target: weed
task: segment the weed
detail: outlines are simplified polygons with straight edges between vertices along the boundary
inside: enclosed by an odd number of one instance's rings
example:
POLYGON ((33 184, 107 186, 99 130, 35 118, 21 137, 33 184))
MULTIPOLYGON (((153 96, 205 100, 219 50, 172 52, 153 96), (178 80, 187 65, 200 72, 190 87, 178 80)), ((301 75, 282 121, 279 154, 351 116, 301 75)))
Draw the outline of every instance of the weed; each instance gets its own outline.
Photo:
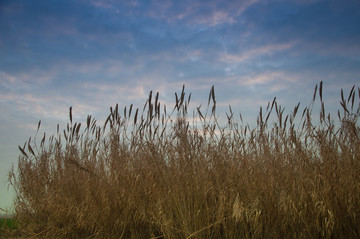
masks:
POLYGON ((284 110, 275 99, 265 109, 260 109, 256 127, 237 123, 231 108, 227 115, 227 124, 223 125, 216 115, 216 104, 214 86, 210 91, 207 110, 203 112, 199 106, 192 119, 187 115, 191 96, 186 96, 184 87, 179 95, 175 94, 176 102, 172 113, 167 112, 165 107, 161 107, 158 93, 153 100, 151 92, 142 111, 131 106, 121 114, 118 105, 110 109, 110 113, 103 126, 97 126, 96 120, 88 116, 85 126, 72 121, 72 107, 69 112, 70 119, 66 129, 49 138, 43 137, 39 146, 31 137, 21 148, 17 171, 11 171, 10 181, 16 192, 15 208, 19 229, 24 235, 54 238, 199 238, 356 238, 360 236, 360 131, 357 121, 360 115, 360 88, 353 87, 347 98, 341 90, 341 108, 338 113, 339 124, 325 111, 321 85, 315 89, 312 103, 301 112, 298 104, 290 114, 284 116, 284 110), (312 121, 312 109, 318 94, 320 99, 320 123, 315 126, 312 121))

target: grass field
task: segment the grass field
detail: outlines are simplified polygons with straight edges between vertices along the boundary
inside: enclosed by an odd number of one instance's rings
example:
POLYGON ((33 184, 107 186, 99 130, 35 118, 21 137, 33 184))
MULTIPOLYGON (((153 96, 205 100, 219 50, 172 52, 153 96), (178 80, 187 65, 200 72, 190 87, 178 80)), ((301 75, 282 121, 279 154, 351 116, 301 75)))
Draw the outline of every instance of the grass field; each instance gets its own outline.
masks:
POLYGON ((14 218, 2 217, 0 217, 0 226, 1 230, 11 229, 10 230, 16 229, 16 225, 15 220, 14 218))
POLYGON ((176 98, 175 107, 169 111, 161 105, 158 96, 150 94, 143 109, 135 109, 131 106, 120 111, 117 104, 111 111, 104 125, 98 127, 96 121, 89 115, 85 125, 72 121, 72 108, 69 113, 70 120, 64 131, 59 129, 56 135, 31 138, 21 147, 18 168, 13 170, 10 181, 16 192, 15 210, 19 233, 25 237, 44 238, 204 238, 360 238, 360 128, 357 121, 360 115, 360 88, 353 87, 347 97, 341 89, 340 109, 336 118, 326 113, 322 95, 322 82, 315 89, 311 104, 301 110, 298 104, 287 116, 275 99, 259 112, 256 126, 237 121, 230 107, 223 124, 216 114, 216 102, 214 88, 210 91, 207 109, 196 108, 192 117, 188 113, 191 95, 186 95, 184 88, 176 98), (312 121, 314 104, 321 105, 321 110, 315 117, 321 121, 315 125, 312 121))
POLYGON ((9 236, 14 235, 16 234, 17 228, 17 224, 14 218, 15 217, 4 216, 0 216, 0 238, 9 238, 9 236))

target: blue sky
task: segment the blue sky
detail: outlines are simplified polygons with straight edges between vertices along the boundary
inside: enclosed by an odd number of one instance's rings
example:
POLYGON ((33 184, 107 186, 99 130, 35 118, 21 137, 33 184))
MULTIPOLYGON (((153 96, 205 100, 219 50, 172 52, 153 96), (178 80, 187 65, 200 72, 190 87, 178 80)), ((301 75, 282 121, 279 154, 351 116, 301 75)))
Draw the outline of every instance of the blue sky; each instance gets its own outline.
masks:
POLYGON ((160 100, 170 107, 174 105, 174 91, 180 91, 184 83, 187 92, 192 93, 192 107, 206 104, 210 88, 214 84, 219 112, 230 104, 236 113, 240 113, 249 121, 255 120, 260 106, 264 106, 276 96, 279 103, 285 106, 287 114, 299 101, 304 108, 310 102, 315 85, 323 80, 325 101, 328 110, 336 115, 336 110, 340 108, 339 101, 341 88, 348 92, 354 84, 359 86, 360 66, 360 2, 356 0, 253 0, 230 1, 210 0, 199 1, 153 0, 103 0, 39 0, 35 1, 21 0, 0 0, 0 208, 10 207, 13 192, 7 190, 7 171, 17 160, 19 154, 17 146, 22 145, 30 136, 34 136, 38 121, 42 119, 42 130, 48 133, 55 132, 57 124, 65 128, 68 116, 68 108, 72 106, 75 121, 84 121, 89 113, 101 121, 109 111, 109 107, 118 103, 123 107, 132 103, 139 107, 144 104, 150 90, 160 92, 160 100))

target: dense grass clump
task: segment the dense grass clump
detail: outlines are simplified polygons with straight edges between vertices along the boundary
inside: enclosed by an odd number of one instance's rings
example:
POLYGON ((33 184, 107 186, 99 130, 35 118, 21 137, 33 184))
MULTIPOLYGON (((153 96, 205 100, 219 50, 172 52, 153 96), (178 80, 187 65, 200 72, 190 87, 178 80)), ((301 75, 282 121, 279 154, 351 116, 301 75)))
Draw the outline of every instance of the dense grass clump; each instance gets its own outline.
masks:
POLYGON ((10 180, 16 191, 15 211, 19 229, 23 235, 45 238, 162 238, 166 239, 187 238, 358 238, 360 234, 360 129, 357 121, 360 115, 360 88, 353 87, 348 97, 344 97, 341 90, 341 108, 338 121, 325 113, 321 84, 315 90, 312 103, 301 112, 298 104, 289 115, 284 115, 284 110, 274 99, 265 110, 260 109, 256 127, 236 122, 231 106, 223 125, 216 114, 216 104, 214 88, 210 91, 206 113, 198 107, 190 118, 188 111, 191 94, 186 96, 184 90, 176 98, 175 107, 170 114, 165 107, 160 107, 158 92, 153 99, 151 92, 142 111, 131 106, 120 113, 118 106, 110 109, 110 114, 102 127, 96 125, 96 120, 88 116, 85 126, 72 122, 72 111, 70 107, 70 120, 65 130, 61 131, 47 139, 43 138, 40 143, 30 138, 20 150, 18 169, 10 173, 10 180), (321 108, 319 125, 312 124, 312 110, 318 94, 321 108))

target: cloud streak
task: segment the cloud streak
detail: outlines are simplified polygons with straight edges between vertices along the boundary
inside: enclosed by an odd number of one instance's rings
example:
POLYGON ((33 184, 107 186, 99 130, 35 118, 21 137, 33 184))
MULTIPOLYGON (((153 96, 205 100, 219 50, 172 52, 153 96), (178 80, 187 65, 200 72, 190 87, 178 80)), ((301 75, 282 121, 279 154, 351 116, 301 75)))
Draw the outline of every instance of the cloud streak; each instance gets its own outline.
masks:
POLYGON ((262 46, 253 49, 247 50, 239 54, 224 54, 224 55, 220 57, 220 60, 225 62, 228 63, 241 63, 241 62, 260 57, 264 55, 271 55, 279 51, 281 51, 286 50, 290 48, 295 44, 291 43, 286 43, 288 44, 281 44, 262 46))

